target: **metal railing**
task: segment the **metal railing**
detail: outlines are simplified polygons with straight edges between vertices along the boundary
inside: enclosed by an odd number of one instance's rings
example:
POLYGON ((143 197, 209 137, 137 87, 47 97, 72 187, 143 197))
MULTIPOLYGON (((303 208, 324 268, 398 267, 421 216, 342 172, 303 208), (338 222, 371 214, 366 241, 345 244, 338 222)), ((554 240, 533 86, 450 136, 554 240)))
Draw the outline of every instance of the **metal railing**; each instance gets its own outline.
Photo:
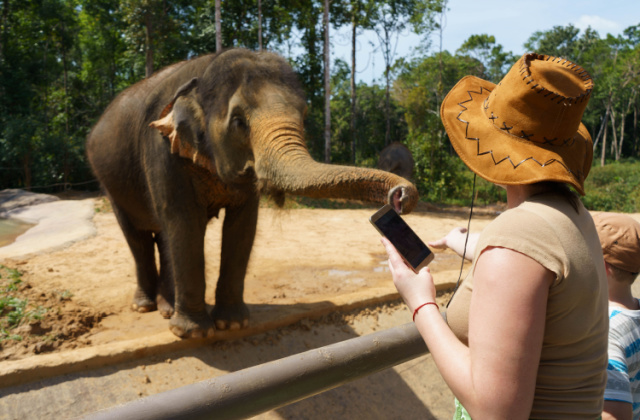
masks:
POLYGON ((115 419, 119 420, 202 419, 242 419, 284 406, 413 359, 427 352, 427 347, 413 323, 409 323, 397 327, 340 342, 200 382, 150 396, 129 403, 93 413, 82 418, 92 420, 115 419))

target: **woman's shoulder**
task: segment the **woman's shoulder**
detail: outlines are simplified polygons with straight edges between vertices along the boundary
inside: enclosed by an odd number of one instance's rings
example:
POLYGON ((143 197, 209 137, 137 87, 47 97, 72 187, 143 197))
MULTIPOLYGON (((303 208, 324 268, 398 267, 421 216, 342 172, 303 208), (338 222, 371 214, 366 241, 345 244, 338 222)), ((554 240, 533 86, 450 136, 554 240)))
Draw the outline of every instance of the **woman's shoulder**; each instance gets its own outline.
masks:
POLYGON ((546 221, 545 213, 554 213, 554 209, 526 202, 519 206, 505 211, 496 217, 485 229, 483 233, 494 235, 520 236, 528 232, 533 233, 551 224, 546 221))
POLYGON ((563 271, 563 265, 565 260, 562 242, 558 236, 562 234, 562 228, 558 228, 558 219, 562 217, 553 217, 557 210, 541 207, 537 204, 532 205, 526 202, 516 208, 510 209, 501 214, 484 229, 479 239, 476 249, 476 258, 484 250, 490 247, 498 247, 507 248, 529 256, 558 275, 563 271))
POLYGON ((498 216, 494 221, 496 226, 503 230, 507 226, 513 225, 517 227, 521 230, 531 227, 534 233, 542 229, 547 228, 553 231, 557 231, 560 226, 574 224, 586 214, 588 213, 584 207, 580 203, 577 209, 573 207, 573 205, 569 199, 557 194, 540 194, 530 198, 515 208, 509 209, 498 216))

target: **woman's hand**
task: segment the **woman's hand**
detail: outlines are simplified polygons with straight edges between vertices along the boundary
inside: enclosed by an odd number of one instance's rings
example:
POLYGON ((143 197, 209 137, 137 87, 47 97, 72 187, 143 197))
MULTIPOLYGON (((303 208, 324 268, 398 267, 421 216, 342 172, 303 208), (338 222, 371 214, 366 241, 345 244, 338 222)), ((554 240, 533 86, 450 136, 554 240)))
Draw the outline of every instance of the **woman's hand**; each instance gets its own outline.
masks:
POLYGON ((428 242, 428 245, 434 248, 439 249, 445 249, 449 247, 449 243, 453 244, 458 242, 460 239, 464 240, 464 235, 467 231, 467 229, 463 227, 455 227, 444 237, 434 241, 428 242))
POLYGON ((389 257, 389 266, 395 286, 412 313, 419 305, 427 302, 435 302, 436 293, 434 283, 428 267, 422 268, 417 275, 404 261, 393 245, 386 238, 382 237, 381 240, 386 250, 389 257))
POLYGON ((444 237, 434 241, 428 242, 429 246, 436 249, 443 249, 450 248, 460 256, 465 258, 467 260, 472 260, 474 255, 477 242, 479 237, 479 233, 469 235, 467 240, 467 229, 463 227, 455 227, 444 237), (465 240, 466 242, 466 251, 465 252, 465 240))

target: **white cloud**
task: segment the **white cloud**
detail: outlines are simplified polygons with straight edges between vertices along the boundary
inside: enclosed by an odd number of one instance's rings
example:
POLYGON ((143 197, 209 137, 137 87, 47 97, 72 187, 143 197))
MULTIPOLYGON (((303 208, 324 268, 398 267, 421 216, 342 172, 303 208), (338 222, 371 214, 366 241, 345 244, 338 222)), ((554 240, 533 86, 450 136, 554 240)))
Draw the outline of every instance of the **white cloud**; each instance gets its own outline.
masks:
POLYGON ((608 33, 615 34, 613 35, 620 33, 622 29, 621 25, 616 22, 594 15, 583 15, 579 17, 578 21, 574 23, 576 27, 583 31, 590 27, 598 32, 601 37, 605 37, 608 33))

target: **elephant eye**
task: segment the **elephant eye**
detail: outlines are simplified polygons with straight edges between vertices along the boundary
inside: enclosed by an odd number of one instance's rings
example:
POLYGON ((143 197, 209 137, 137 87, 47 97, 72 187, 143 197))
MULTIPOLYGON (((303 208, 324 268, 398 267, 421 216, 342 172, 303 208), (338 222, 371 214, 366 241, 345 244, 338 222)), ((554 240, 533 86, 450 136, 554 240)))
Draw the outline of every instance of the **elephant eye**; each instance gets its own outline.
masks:
POLYGON ((240 115, 234 115, 231 119, 231 126, 236 129, 241 129, 243 130, 247 128, 246 122, 245 122, 244 118, 240 115))

